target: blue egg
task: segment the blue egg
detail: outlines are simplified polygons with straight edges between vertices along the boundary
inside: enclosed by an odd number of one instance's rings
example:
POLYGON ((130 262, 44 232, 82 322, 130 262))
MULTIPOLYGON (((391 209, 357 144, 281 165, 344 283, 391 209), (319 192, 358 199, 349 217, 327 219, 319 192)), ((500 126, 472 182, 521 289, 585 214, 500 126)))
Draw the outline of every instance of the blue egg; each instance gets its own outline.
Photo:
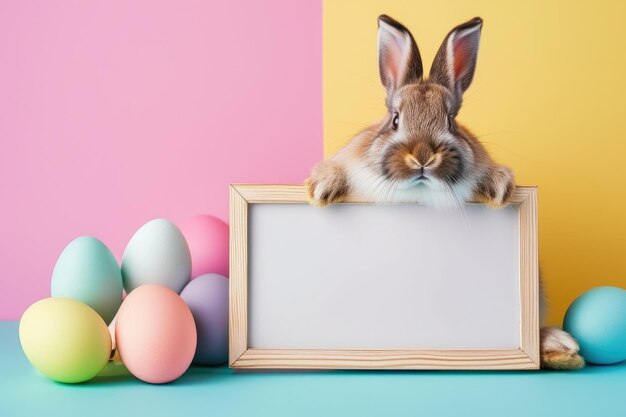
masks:
POLYGON ((614 364, 626 360, 626 290, 616 287, 606 286, 592 289, 579 296, 568 309, 564 319, 563 328, 578 340, 581 350, 581 354, 589 363, 598 364, 614 364))
POLYGON ((108 325, 112 321, 122 301, 122 277, 119 265, 110 250, 98 239, 88 236, 84 236, 75 239, 63 250, 54 268, 51 285, 51 293, 52 297, 70 298, 82 302, 95 310, 108 325))

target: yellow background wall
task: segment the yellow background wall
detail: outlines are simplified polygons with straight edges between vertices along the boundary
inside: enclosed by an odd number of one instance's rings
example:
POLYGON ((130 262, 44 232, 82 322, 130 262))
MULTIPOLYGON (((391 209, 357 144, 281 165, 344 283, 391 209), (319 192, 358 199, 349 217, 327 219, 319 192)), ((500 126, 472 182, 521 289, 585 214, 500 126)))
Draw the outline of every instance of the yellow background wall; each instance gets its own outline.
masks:
POLYGON ((377 15, 386 13, 402 22, 411 29, 421 51, 426 73, 443 38, 453 26, 475 16, 482 16, 484 24, 476 75, 458 119, 477 133, 497 160, 514 168, 519 184, 539 185, 540 252, 541 264, 550 302, 549 323, 560 324, 568 304, 581 292, 598 285, 626 286, 626 27, 626 2, 613 1, 576 2, 563 0, 488 1, 324 0, 324 80, 325 154, 332 154, 360 128, 384 115, 384 93, 378 79, 376 47, 377 15))

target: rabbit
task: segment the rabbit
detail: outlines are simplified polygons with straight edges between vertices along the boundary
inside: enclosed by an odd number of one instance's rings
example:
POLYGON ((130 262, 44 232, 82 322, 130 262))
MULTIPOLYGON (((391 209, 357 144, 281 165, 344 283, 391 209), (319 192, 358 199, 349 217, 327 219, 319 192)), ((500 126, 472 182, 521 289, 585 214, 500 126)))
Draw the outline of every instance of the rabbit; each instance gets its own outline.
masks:
MULTIPOLYGON (((441 208, 459 208, 467 201, 479 201, 495 208, 506 206, 515 191, 515 182, 512 170, 495 162, 475 135, 457 121, 456 117, 461 107, 463 94, 471 84, 475 70, 483 20, 477 17, 455 27, 446 36, 434 59, 428 78, 424 78, 421 56, 413 36, 405 26, 385 14, 378 17, 378 55, 380 79, 386 92, 387 114, 378 122, 364 129, 335 154, 315 165, 305 184, 308 202, 321 207, 344 201, 349 198, 384 203, 418 202, 441 208)), ((585 366, 577 342, 567 333, 555 327, 543 327, 540 332, 542 368, 575 369, 585 366)))

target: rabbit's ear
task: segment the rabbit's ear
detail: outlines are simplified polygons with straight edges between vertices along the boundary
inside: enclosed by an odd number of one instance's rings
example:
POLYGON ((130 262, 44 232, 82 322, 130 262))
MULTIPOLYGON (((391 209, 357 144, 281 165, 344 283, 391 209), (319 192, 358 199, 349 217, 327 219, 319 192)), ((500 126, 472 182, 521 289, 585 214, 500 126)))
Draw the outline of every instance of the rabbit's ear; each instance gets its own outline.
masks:
POLYGON ((448 88, 454 95, 459 106, 463 92, 470 86, 475 71, 481 31, 483 21, 480 17, 476 17, 456 27, 447 35, 437 53, 430 71, 430 79, 448 88))
POLYGON ((406 84, 417 82, 422 78, 423 73, 421 57, 419 51, 412 35, 403 25, 386 15, 381 15, 378 19, 378 50, 379 70, 381 81, 386 90, 389 97, 394 90, 406 84))

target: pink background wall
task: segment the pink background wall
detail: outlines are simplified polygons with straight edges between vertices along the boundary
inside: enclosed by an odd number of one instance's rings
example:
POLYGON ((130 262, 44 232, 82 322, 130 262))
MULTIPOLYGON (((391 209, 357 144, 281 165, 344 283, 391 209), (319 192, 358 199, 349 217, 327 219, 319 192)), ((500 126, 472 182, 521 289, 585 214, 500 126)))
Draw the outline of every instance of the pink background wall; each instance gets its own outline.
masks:
POLYGON ((85 234, 99 237, 119 258, 131 234, 150 218, 167 217, 177 222, 193 214, 206 213, 228 220, 228 184, 232 182, 266 182, 299 183, 306 177, 311 165, 322 156, 321 49, 321 1, 202 1, 26 1, 0 2, 0 319, 17 319, 29 304, 49 295, 50 276, 57 256, 72 238, 85 234))

